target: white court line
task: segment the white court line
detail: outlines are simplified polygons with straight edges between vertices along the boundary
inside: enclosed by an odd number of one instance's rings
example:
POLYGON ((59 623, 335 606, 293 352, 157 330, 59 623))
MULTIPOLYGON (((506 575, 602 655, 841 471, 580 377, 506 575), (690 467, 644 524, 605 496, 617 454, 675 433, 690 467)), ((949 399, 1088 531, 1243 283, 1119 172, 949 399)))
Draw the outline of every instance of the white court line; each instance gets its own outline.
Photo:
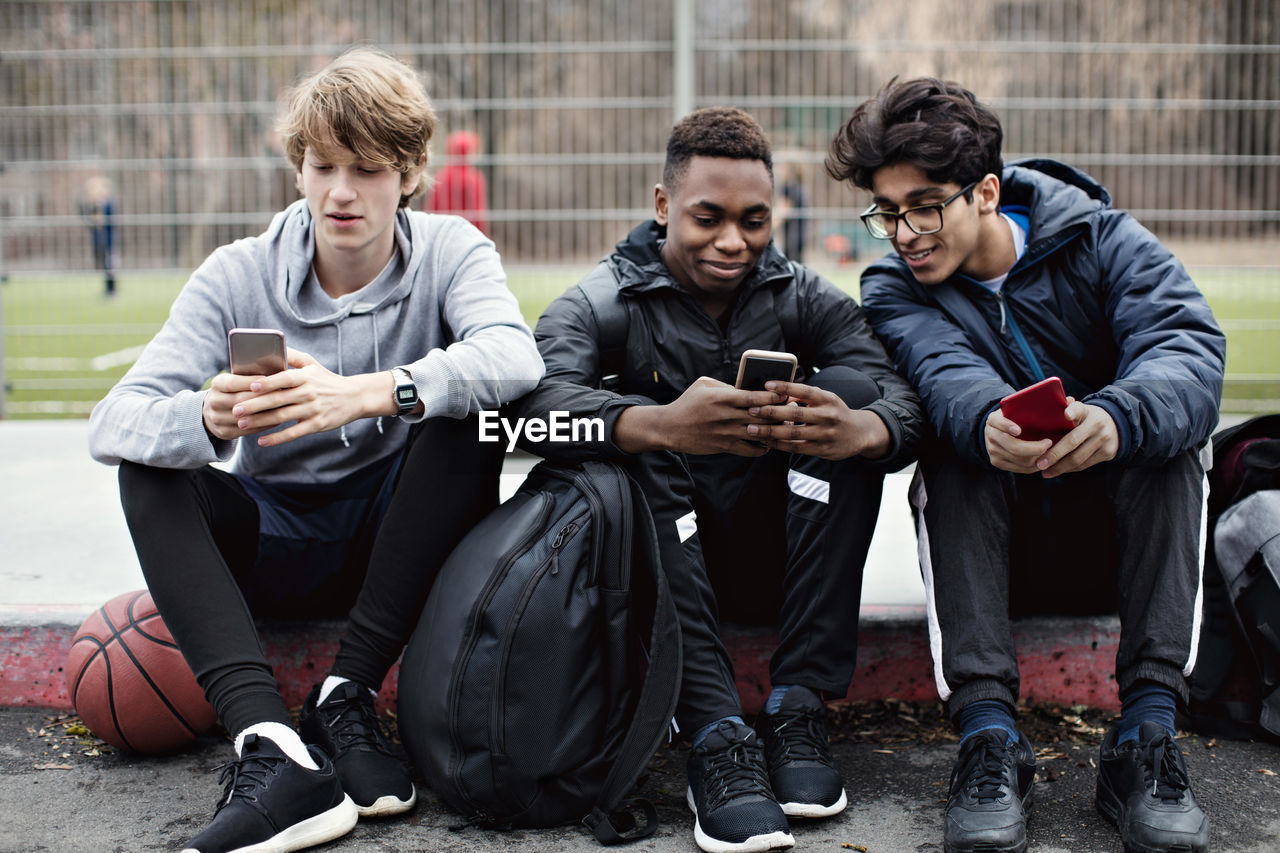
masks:
POLYGON ((89 363, 91 370, 100 371, 127 364, 133 363, 147 346, 143 344, 94 357, 89 363))
POLYGON ((103 354, 90 359, 63 357, 20 357, 7 359, 6 365, 11 369, 37 371, 59 371, 68 372, 83 371, 87 368, 92 371, 102 371, 123 365, 133 364, 146 346, 144 344, 103 354))
POLYGON ((81 371, 85 369, 86 359, 63 357, 15 357, 6 360, 6 366, 10 369, 36 371, 81 371))

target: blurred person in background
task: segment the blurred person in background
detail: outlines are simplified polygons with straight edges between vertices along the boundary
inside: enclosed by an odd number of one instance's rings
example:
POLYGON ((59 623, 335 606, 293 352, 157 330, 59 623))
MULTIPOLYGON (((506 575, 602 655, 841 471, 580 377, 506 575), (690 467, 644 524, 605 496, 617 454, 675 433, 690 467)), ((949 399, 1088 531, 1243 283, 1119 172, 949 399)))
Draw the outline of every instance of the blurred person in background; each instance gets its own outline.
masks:
POLYGON ((450 133, 446 140, 446 163, 434 176, 433 184, 425 209, 435 213, 450 213, 463 217, 487 236, 491 236, 487 216, 487 189, 485 175, 468 161, 479 152, 480 140, 477 133, 461 130, 450 133))
POLYGON ((95 175, 86 181, 83 196, 80 203, 80 214, 89 227, 91 247, 96 267, 104 273, 104 296, 113 297, 116 291, 115 266, 115 228, 113 220, 115 206, 111 180, 102 175, 95 175))

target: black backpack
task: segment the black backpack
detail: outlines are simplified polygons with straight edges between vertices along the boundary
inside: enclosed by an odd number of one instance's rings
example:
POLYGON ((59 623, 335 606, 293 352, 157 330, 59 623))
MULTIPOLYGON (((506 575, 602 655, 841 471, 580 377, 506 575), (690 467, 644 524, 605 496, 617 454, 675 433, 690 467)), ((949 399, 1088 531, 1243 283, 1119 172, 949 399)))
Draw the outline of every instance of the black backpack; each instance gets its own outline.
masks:
POLYGON ((604 845, 646 837, 657 827, 656 810, 643 800, 624 801, 661 743, 675 712, 681 666, 681 642, 675 608, 660 564, 654 523, 638 486, 616 465, 599 461, 570 466, 539 462, 517 493, 473 528, 445 561, 402 660, 398 686, 399 732, 410 755, 440 799, 475 823, 492 827, 543 827, 583 821, 604 845))
POLYGON ((1204 621, 1189 706, 1194 724, 1204 732, 1232 736, 1280 737, 1280 414, 1258 417, 1213 435, 1214 467, 1210 474, 1208 541, 1206 545, 1204 621))

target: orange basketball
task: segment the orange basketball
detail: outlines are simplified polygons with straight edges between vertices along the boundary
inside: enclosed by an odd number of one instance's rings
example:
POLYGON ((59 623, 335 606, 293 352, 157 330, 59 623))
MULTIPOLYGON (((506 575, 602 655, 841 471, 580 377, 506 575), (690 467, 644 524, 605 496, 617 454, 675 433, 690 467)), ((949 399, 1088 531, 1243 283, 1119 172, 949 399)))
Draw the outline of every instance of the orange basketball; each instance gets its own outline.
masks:
POLYGON ((189 744, 214 725, 216 717, 146 590, 117 595, 90 616, 78 630, 71 645, 65 670, 69 693, 79 716, 94 734, 118 748, 144 753, 172 752, 189 744))

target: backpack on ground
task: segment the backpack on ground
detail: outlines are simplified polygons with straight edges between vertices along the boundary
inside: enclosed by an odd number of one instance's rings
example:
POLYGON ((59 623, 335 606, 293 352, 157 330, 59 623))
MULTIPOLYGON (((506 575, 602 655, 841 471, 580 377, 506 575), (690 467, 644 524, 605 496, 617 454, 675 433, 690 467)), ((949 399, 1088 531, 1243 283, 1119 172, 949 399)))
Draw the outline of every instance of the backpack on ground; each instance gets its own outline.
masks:
POLYGON ((1209 534, 1206 546, 1204 621, 1196 670, 1193 676, 1190 707, 1193 721, 1202 730, 1226 735, 1280 737, 1280 415, 1266 415, 1214 435, 1214 469, 1210 472, 1209 534))
POLYGON ((535 467, 517 493, 472 529, 445 562, 401 662, 399 681, 399 732, 410 755, 440 799, 475 823, 498 827, 546 827, 582 820, 605 845, 645 837, 657 827, 656 810, 641 800, 624 801, 664 737, 675 711, 681 665, 680 631, 661 564, 653 522, 639 487, 617 466, 603 461, 561 466, 545 461, 535 467))

